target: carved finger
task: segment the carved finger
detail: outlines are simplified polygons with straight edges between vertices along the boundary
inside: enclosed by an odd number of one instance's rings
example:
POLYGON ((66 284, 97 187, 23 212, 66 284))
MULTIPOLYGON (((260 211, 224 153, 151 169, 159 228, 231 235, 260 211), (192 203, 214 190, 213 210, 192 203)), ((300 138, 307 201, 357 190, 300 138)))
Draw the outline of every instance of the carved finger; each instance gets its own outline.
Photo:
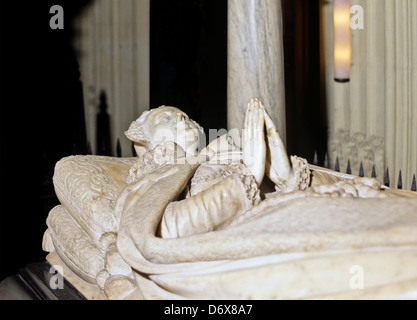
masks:
POLYGON ((277 129, 272 119, 268 113, 266 109, 264 109, 264 121, 267 131, 267 136, 273 140, 274 140, 278 139, 281 140, 281 138, 277 129))
POLYGON ((264 117, 264 113, 261 106, 257 109, 258 111, 258 116, 257 127, 262 133, 263 135, 265 122, 264 117))
POLYGON ((263 133, 264 121, 264 113, 262 109, 262 105, 261 105, 259 100, 255 100, 254 105, 254 114, 253 125, 256 130, 261 130, 263 133))
POLYGON ((253 125, 254 107, 252 99, 251 101, 248 105, 248 107, 246 113, 244 128, 243 133, 243 147, 244 151, 248 149, 247 147, 250 145, 251 141, 253 138, 253 125))
POLYGON ((246 111, 244 125, 244 129, 250 128, 249 127, 249 115, 251 108, 251 103, 249 103, 246 111))
POLYGON ((254 109, 255 111, 254 104, 251 102, 249 106, 248 112, 249 111, 248 117, 249 125, 252 123, 254 115, 254 109))
POLYGON ((255 178, 258 185, 262 182, 265 172, 266 144, 264 134, 264 122, 263 107, 258 98, 252 98, 248 107, 245 128, 243 134, 243 162, 250 170, 255 178))
POLYGON ((281 182, 289 183, 292 179, 293 174, 291 165, 289 161, 287 153, 278 131, 273 121, 265 107, 262 108, 263 114, 263 120, 267 130, 267 141, 269 149, 268 155, 266 161, 265 167, 268 177, 277 185, 283 184, 281 182))
POLYGON ((254 130, 253 128, 254 143, 256 144, 255 147, 265 142, 264 131, 264 115, 262 110, 258 107, 256 107, 255 110, 255 114, 253 124, 254 130))

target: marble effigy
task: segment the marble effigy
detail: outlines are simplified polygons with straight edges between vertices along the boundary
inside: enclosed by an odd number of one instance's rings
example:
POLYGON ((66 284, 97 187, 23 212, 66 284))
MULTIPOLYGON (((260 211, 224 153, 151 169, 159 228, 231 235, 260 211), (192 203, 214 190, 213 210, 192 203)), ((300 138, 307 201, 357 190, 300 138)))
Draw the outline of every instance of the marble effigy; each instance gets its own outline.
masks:
POLYGON ((134 142, 138 156, 133 158, 117 158, 94 156, 73 156, 62 159, 56 165, 54 179, 56 193, 61 203, 49 213, 43 246, 51 263, 62 265, 67 279, 89 299, 367 299, 388 299, 417 298, 417 193, 393 190, 383 186, 375 179, 352 176, 311 165, 304 159, 296 156, 288 157, 283 143, 270 115, 259 99, 251 99, 247 109, 240 141, 226 134, 199 151, 199 134, 203 129, 179 109, 163 106, 146 112, 130 126, 125 135, 134 142))

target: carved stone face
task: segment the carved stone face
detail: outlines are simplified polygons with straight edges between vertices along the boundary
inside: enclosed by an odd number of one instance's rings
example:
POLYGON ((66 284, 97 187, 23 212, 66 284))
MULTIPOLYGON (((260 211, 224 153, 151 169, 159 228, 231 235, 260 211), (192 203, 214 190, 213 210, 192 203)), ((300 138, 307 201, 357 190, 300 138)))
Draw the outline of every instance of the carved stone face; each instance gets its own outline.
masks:
POLYGON ((197 123, 192 120, 183 112, 179 109, 174 107, 163 106, 152 110, 141 116, 136 122, 137 126, 140 126, 140 136, 135 139, 136 137, 128 136, 131 140, 139 142, 146 140, 148 149, 150 147, 154 147, 166 141, 173 141, 183 148, 188 154, 197 155, 199 144, 199 134, 202 133, 202 128, 197 123))

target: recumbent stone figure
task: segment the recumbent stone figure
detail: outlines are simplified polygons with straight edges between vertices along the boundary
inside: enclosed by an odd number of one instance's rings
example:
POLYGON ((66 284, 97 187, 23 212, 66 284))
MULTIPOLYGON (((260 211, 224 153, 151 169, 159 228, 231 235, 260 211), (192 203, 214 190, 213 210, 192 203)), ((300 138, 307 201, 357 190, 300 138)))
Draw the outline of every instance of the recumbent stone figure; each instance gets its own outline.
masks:
POLYGON ((375 179, 356 177, 311 165, 304 159, 294 156, 289 159, 276 127, 259 99, 255 98, 249 102, 241 137, 226 133, 200 151, 198 147, 203 129, 179 109, 164 106, 145 112, 131 125, 125 136, 134 142, 138 157, 118 158, 98 156, 70 156, 58 162, 55 169, 54 186, 61 205, 52 209, 48 217, 43 247, 51 261, 64 264, 75 276, 75 285, 89 299, 99 298, 121 299, 291 299, 328 298, 417 298, 417 195, 412 192, 392 190, 384 187, 375 179), (363 291, 352 288, 352 266, 359 266, 364 269, 365 285, 363 291))

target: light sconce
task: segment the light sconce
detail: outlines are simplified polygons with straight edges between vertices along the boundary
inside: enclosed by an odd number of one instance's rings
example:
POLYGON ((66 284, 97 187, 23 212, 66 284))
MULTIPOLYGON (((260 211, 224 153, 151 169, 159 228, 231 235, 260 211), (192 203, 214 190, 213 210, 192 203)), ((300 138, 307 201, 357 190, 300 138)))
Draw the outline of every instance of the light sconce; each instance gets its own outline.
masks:
POLYGON ((350 0, 334 0, 334 73, 334 79, 338 82, 348 82, 350 78, 351 52, 351 40, 350 17, 350 0))

